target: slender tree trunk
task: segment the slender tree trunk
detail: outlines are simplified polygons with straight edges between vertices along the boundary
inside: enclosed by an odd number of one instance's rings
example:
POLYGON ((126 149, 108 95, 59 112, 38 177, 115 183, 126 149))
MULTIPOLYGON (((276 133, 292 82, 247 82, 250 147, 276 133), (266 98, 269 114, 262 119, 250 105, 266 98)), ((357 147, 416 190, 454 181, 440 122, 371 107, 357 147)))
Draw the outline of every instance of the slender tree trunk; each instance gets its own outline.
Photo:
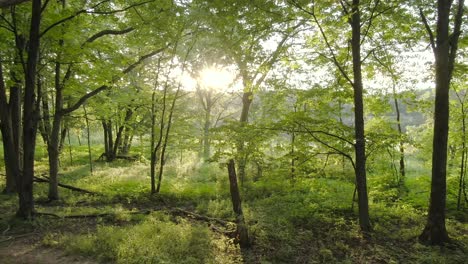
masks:
POLYGON ((88 153, 90 170, 91 176, 93 173, 92 154, 91 148, 90 137, 90 130, 88 114, 86 108, 84 104, 83 103, 83 108, 85 119, 86 126, 87 130, 87 137, 88 153))
POLYGON ((0 129, 1 127, 5 163, 6 181, 6 185, 3 193, 17 193, 17 179, 19 176, 20 154, 20 142, 19 131, 20 105, 21 93, 19 87, 17 84, 10 89, 10 102, 6 103, 6 92, 1 63, 0 61, 0 91, 1 95, 0 102, 1 107, 0 112, 0 129))
POLYGON ((62 115, 63 103, 63 99, 61 79, 61 66, 60 62, 56 62, 55 69, 55 110, 53 118, 52 128, 49 139, 48 144, 49 168, 49 183, 48 200, 59 200, 58 185, 59 157, 60 152, 61 132, 62 115))
POLYGON ((230 159, 228 165, 228 172, 230 187, 231 199, 233 207, 233 210, 236 215, 237 235, 239 242, 241 248, 250 248, 250 243, 247 226, 246 226, 241 203, 241 199, 237 182, 237 177, 235 169, 235 164, 233 159, 230 159))
POLYGON ((114 145, 113 150, 113 155, 114 157, 117 156, 119 147, 123 146, 122 145, 122 139, 125 126, 130 120, 133 115, 133 110, 131 109, 127 109, 124 120, 122 125, 118 128, 114 145))
POLYGON ((363 89, 362 79, 361 64, 361 22, 359 4, 360 6, 360 0, 353 0, 352 7, 352 13, 350 22, 352 29, 352 38, 351 42, 352 47, 353 67, 354 83, 353 81, 355 117, 355 137, 356 141, 355 145, 356 173, 356 177, 359 211, 359 223, 362 231, 366 233, 371 231, 371 226, 369 216, 368 199, 366 177, 366 163, 365 146, 364 123, 363 89))
POLYGON ((156 168, 158 157, 157 153, 158 153, 162 140, 162 135, 164 128, 164 119, 166 108, 167 85, 167 81, 164 87, 162 103, 161 117, 159 131, 159 135, 157 145, 156 142, 156 91, 159 84, 160 63, 161 62, 159 58, 157 68, 158 70, 156 76, 156 80, 153 89, 152 95, 151 116, 151 155, 150 168, 151 190, 151 194, 156 194, 156 180, 155 182, 156 174, 156 168))
POLYGON ((398 100, 396 96, 396 85, 394 82, 393 86, 393 90, 394 104, 396 112, 397 130, 398 128, 399 138, 399 155, 400 153, 399 162, 399 172, 400 176, 398 182, 399 187, 403 187, 405 180, 405 152, 403 134, 401 123, 401 117, 399 105, 398 100))
MULTIPOLYGON (((64 127, 60 130, 59 143, 59 153, 61 153, 65 144, 65 139, 67 138, 67 134, 69 137, 68 129, 65 125, 64 122, 61 122, 61 126, 63 125, 66 127, 64 127)), ((63 121, 63 117, 62 120, 63 121)))
POLYGON ((132 132, 129 126, 126 126, 124 130, 124 137, 122 145, 121 154, 123 155, 127 155, 129 152, 131 147, 131 143, 132 141, 133 135, 131 135, 131 131, 132 132))
POLYGON ((211 101, 207 97, 207 102, 205 114, 205 119, 203 135, 203 157, 205 161, 209 160, 211 153, 210 136, 210 132, 209 130, 211 126, 211 111, 212 105, 211 101))
MULTIPOLYGON (((291 163, 290 174, 291 180, 293 180, 295 179, 296 163, 295 165, 296 160, 295 153, 295 146, 296 134, 294 130, 291 133, 291 149, 290 153, 291 157, 291 163)), ((294 113, 297 113, 297 106, 295 103, 294 108, 294 113)))
MULTIPOLYGON (((70 130, 65 130, 66 131, 68 131, 67 136, 69 149, 70 165, 71 166, 73 166, 73 158, 72 147, 70 134, 70 130)), ((66 135, 62 135, 64 139, 65 136, 66 135)), ((61 130, 63 131, 65 131, 63 130, 61 130)))
MULTIPOLYGON (((159 194, 161 185, 163 173, 165 162, 165 155, 168 141, 172 124, 173 116, 175 105, 179 95, 180 89, 180 83, 179 85, 172 101, 171 108, 170 108, 168 120, 166 130, 164 137, 164 142, 161 149, 160 160, 158 176, 158 181, 156 191, 157 194, 158 192, 159 194)), ((163 133, 162 130, 161 133, 163 133)))
MULTIPOLYGON (((247 155, 244 150, 244 145, 245 143, 243 139, 241 139, 238 144, 238 156, 239 154, 238 163, 238 176, 240 180, 241 184, 241 186, 243 186, 246 174, 247 157, 246 159, 247 155)), ((241 126, 245 126, 248 122, 248 115, 253 98, 253 93, 249 91, 250 92, 245 92, 243 93, 242 102, 242 109, 240 119, 241 126)))
POLYGON ((50 138, 51 132, 51 124, 50 120, 52 115, 50 110, 49 103, 49 96, 46 91, 42 88, 42 80, 40 76, 39 76, 37 81, 39 89, 44 93, 41 97, 42 109, 41 108, 42 113, 42 117, 39 122, 39 131, 42 138, 44 142, 48 147, 49 145, 50 138))
POLYGON ((114 160, 115 156, 113 156, 113 140, 112 129, 112 125, 111 121, 105 120, 102 121, 102 122, 104 134, 105 157, 107 162, 111 162, 114 160))
POLYGON ((294 131, 293 130, 291 137, 291 179, 294 180, 295 176, 296 167, 295 160, 296 162, 295 151, 295 140, 296 136, 294 131))
MULTIPOLYGON (((17 192, 16 179, 18 176, 19 170, 18 163, 16 159, 16 152, 14 148, 13 136, 12 129, 12 125, 10 117, 3 117, 3 111, 5 110, 0 110, 2 112, 1 123, 1 127, 3 146, 5 164, 6 180, 6 186, 2 193, 13 193, 17 192)), ((1 107, 6 109, 6 105, 1 107)))
POLYGON ((34 167, 35 145, 38 117, 35 107, 37 106, 35 98, 36 70, 38 58, 40 42, 40 38, 39 34, 40 30, 41 14, 41 0, 32 0, 32 11, 30 31, 28 55, 25 76, 25 87, 23 121, 23 149, 24 153, 23 160, 23 174, 18 182, 19 192, 19 208, 16 216, 29 219, 33 217, 34 211, 33 189, 34 167))
POLYGON ((464 178, 466 173, 465 169, 466 165, 465 166, 466 158, 466 151, 465 132, 465 126, 464 123, 462 128, 463 132, 462 153, 461 159, 460 168, 459 185, 458 187, 457 204, 457 210, 460 210, 461 208, 461 203, 462 193, 464 178))
POLYGON ((109 150, 108 156, 108 160, 106 160, 110 162, 112 161, 116 158, 115 157, 113 154, 113 132, 112 123, 109 119, 107 126, 107 131, 108 135, 107 135, 109 150))

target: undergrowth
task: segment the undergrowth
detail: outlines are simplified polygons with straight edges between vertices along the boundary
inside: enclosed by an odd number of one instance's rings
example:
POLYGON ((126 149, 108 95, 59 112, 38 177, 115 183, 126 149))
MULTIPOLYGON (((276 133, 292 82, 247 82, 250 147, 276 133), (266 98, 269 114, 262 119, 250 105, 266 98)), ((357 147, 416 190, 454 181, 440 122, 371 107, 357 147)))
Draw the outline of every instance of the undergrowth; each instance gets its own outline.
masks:
MULTIPOLYGON (((70 254, 87 255, 104 263, 448 263, 464 263, 468 242, 466 218, 466 209, 458 211, 454 208, 455 200, 453 190, 456 186, 456 176, 449 175, 447 205, 448 211, 447 228, 454 243, 442 248, 421 245, 417 239, 425 224, 430 180, 425 172, 405 178, 405 192, 400 192, 391 174, 376 171, 369 175, 369 203, 373 232, 369 240, 362 237, 357 220, 357 205, 353 200, 354 183, 348 176, 332 176, 304 175, 293 180, 277 171, 264 170, 262 178, 247 179, 241 189, 243 208, 253 245, 249 251, 240 250, 233 240, 210 228, 206 223, 154 211, 150 215, 135 213, 142 209, 157 210, 177 207, 203 215, 234 222, 226 168, 217 164, 194 164, 179 168, 179 164, 168 164, 167 174, 164 174, 161 192, 156 195, 150 195, 148 165, 145 160, 135 162, 95 163, 92 175, 84 157, 81 164, 77 161, 61 172, 60 182, 97 192, 99 195, 87 195, 60 188, 61 200, 50 203, 46 201, 47 184, 39 183, 35 185, 36 208, 40 212, 55 214, 61 218, 41 216, 30 222, 19 221, 13 217, 17 207, 17 196, 0 195, 0 230, 6 234, 39 231, 42 236, 42 245, 61 248, 70 254), (68 219, 63 217, 68 215, 103 214, 108 216, 88 219, 68 219)), ((47 167, 40 160, 36 169, 38 175, 44 174, 47 167)), ((0 178, 0 188, 4 184, 0 178)))

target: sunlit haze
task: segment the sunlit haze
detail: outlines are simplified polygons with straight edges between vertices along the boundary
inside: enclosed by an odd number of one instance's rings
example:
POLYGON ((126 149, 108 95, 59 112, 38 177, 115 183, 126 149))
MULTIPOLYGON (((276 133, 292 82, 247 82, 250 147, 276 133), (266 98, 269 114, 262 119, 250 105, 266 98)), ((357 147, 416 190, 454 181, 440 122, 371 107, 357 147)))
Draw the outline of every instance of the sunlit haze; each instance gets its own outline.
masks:
POLYGON ((212 89, 221 90, 225 90, 233 83, 234 79, 234 74, 230 72, 225 69, 222 69, 211 67, 203 69, 200 73, 199 78, 199 82, 202 87, 212 89))

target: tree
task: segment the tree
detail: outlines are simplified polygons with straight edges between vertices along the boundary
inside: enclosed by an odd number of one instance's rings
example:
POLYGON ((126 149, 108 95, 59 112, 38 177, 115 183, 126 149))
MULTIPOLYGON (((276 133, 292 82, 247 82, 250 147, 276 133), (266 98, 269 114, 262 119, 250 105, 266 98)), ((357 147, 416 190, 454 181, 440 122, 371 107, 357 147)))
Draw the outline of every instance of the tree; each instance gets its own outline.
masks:
POLYGON ((445 224, 446 194, 446 178, 448 134, 449 112, 449 90, 457 52, 463 18, 464 6, 464 0, 459 0, 455 6, 454 17, 453 30, 450 34, 450 19, 453 1, 451 0, 437 0, 437 22, 435 36, 422 9, 420 9, 420 14, 425 27, 427 31, 435 58, 435 87, 434 128, 432 161, 431 192, 427 222, 423 231, 419 238, 422 242, 436 245, 440 245, 450 241, 445 224))
MULTIPOLYGON (((339 2, 341 10, 351 29, 351 37, 348 41, 349 45, 347 50, 351 50, 351 59, 352 74, 347 71, 343 61, 341 61, 328 35, 326 34, 323 23, 319 19, 319 15, 324 16, 316 10, 324 10, 326 6, 322 6, 313 1, 309 8, 298 1, 291 1, 293 5, 312 17, 315 24, 316 24, 330 54, 330 59, 349 84, 353 87, 354 109, 354 118, 355 140, 354 146, 355 152, 355 166, 356 186, 358 195, 359 213, 359 221, 361 229, 364 233, 368 233, 371 229, 369 214, 366 173, 366 140, 364 132, 364 116, 363 87, 362 66, 363 62, 367 56, 362 56, 361 51, 363 43, 371 37, 371 29, 376 17, 385 13, 388 9, 382 7, 381 2, 377 0, 366 5, 358 0, 348 1, 344 0, 339 2), (364 14, 364 19, 361 18, 364 14)), ((335 41, 339 43, 339 39, 334 38, 335 41)), ((335 10, 335 13, 340 11, 335 10)))
POLYGON ((468 97, 467 90, 458 88, 459 85, 453 85, 453 89, 455 93, 456 97, 456 102, 452 102, 454 107, 449 108, 453 111, 450 113, 451 119, 449 120, 455 123, 450 125, 451 128, 456 127, 449 132, 457 135, 452 139, 456 142, 451 144, 461 145, 461 150, 459 178, 458 182, 457 203, 457 210, 461 210, 463 202, 468 202, 468 198, 466 194, 466 182, 465 184, 466 175, 468 154, 467 137, 467 120, 468 116, 467 109, 467 101, 468 97), (461 122, 461 128, 459 126, 461 122))
MULTIPOLYGON (((255 94, 262 86, 270 73, 287 49, 290 40, 301 28, 303 22, 299 21, 295 25, 289 8, 281 7, 270 1, 234 1, 229 5, 206 1, 201 1, 200 6, 204 11, 209 10, 211 14, 205 16, 206 24, 212 31, 214 45, 223 50, 229 61, 236 66, 244 89, 241 97, 242 107, 239 119, 240 126, 245 126, 248 122, 249 113, 255 94), (261 43, 268 41, 273 44, 273 48, 267 48, 261 43), (239 21, 238 17, 244 17, 239 21)), ((238 169, 237 173, 242 186, 244 180, 248 153, 244 150, 245 144, 243 139, 239 138, 236 157, 238 169)))
MULTIPOLYGON (((117 45, 109 49, 104 45, 92 45, 100 40, 107 37, 113 38, 115 44, 123 42, 116 39, 136 30, 132 27, 121 29, 108 29, 109 25, 114 26, 116 14, 125 14, 126 10, 139 7, 150 2, 138 2, 119 9, 117 5, 112 7, 111 11, 99 11, 98 7, 105 2, 94 4, 95 14, 108 17, 100 23, 93 23, 98 26, 98 31, 90 36, 86 34, 81 34, 79 40, 69 41, 73 43, 64 43, 65 26, 74 28, 85 25, 70 23, 81 14, 89 12, 86 7, 79 6, 77 11, 73 10, 76 6, 71 6, 73 14, 69 15, 65 11, 63 17, 53 22, 41 33, 41 37, 47 37, 47 33, 59 25, 63 26, 62 31, 58 39, 58 45, 56 54, 54 77, 55 81, 54 90, 55 99, 52 105, 54 110, 52 114, 44 110, 45 115, 54 117, 51 125, 45 117, 47 129, 45 135, 49 157, 49 200, 55 200, 59 198, 58 189, 58 160, 60 152, 60 146, 64 133, 60 134, 63 118, 80 108, 87 100, 98 94, 115 86, 118 81, 133 70, 147 59, 163 51, 165 47, 158 46, 159 42, 148 47, 142 53, 136 53, 132 50, 127 53, 134 53, 129 56, 139 58, 122 70, 110 70, 102 58, 107 56, 120 61, 127 55, 125 51, 119 50, 117 45), (92 72, 83 72, 88 77, 95 78, 91 84, 98 87, 91 91, 83 91, 81 97, 71 96, 65 97, 66 89, 75 88, 80 85, 76 85, 77 80, 70 80, 72 76, 82 72, 73 60, 79 61, 78 56, 82 58, 82 54, 75 50, 86 50, 85 54, 92 58, 98 58, 98 63, 93 64, 92 72), (66 71, 61 71, 62 61, 67 54, 68 64, 66 71), (75 87, 67 84, 71 81, 75 82, 75 87), (104 70, 99 72, 96 68, 104 70)), ((104 129, 108 136, 107 147, 106 155, 109 160, 113 159, 122 140, 122 134, 125 126, 120 126, 116 134, 115 145, 112 141, 112 125, 108 122, 103 124, 104 129)), ((132 116, 132 109, 127 109, 126 116, 127 122, 132 116)), ((63 0, 61 9, 68 11, 63 0)))
POLYGON ((23 169, 18 181, 19 208, 17 212, 17 216, 28 219, 32 218, 34 214, 33 185, 34 171, 35 146, 38 118, 38 107, 36 95, 40 93, 36 93, 36 72, 38 61, 40 42, 41 11, 42 7, 41 0, 32 0, 31 23, 29 33, 29 38, 28 55, 26 63, 25 78, 25 85, 23 105, 23 149, 23 169))

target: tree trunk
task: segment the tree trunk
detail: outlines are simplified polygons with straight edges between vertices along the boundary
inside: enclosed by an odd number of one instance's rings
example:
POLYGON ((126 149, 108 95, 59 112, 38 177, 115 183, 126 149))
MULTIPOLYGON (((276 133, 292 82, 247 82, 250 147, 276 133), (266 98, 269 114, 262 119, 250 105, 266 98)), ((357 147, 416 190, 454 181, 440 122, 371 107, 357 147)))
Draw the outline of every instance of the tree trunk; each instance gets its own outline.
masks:
MULTIPOLYGON (((175 105, 176 105, 176 101, 178 98, 180 90, 180 83, 179 85, 172 101, 171 107, 169 113, 167 125, 166 130, 164 137, 164 142, 162 145, 160 156, 158 177, 158 181, 156 189, 156 193, 159 193, 162 181, 163 172, 165 163, 165 155, 171 129, 174 111, 175 105)), ((163 133, 161 130, 161 134, 163 133)))
POLYGON ((462 191, 464 187, 463 184, 466 172, 466 145, 466 140, 465 136, 466 130, 465 126, 465 122, 463 119, 462 131, 463 135, 462 148, 462 153, 460 165, 460 172, 458 188, 457 203, 457 210, 461 210, 462 191))
POLYGON ((2 133, 6 178, 6 185, 3 193, 17 193, 17 179, 19 176, 20 154, 20 149, 19 145, 20 141, 19 133, 19 117, 21 93, 18 86, 11 87, 10 92, 10 102, 6 103, 6 92, 1 63, 0 64, 0 94, 0 118, 1 122, 0 127, 2 133))
POLYGON ((113 155, 114 157, 117 156, 119 148, 122 146, 122 139, 125 126, 130 120, 133 115, 133 110, 129 108, 130 109, 127 109, 123 123, 118 129, 113 149, 113 155))
MULTIPOLYGON (((243 139, 240 139, 238 145, 238 167, 239 177, 242 187, 244 182, 246 174, 246 168, 247 162, 246 153, 244 153, 244 145, 245 143, 243 139)), ((249 92, 245 92, 243 93, 242 102, 242 109, 240 119, 241 126, 245 126, 248 122, 248 115, 253 98, 253 94, 250 90, 249 92)))
POLYGON ((21 85, 19 81, 15 81, 15 85, 10 90, 10 111, 13 128, 13 134, 15 151, 17 163, 20 169, 22 166, 22 149, 21 145, 22 141, 21 110, 22 95, 20 85, 21 85))
POLYGON ((352 29, 352 38, 351 43, 352 47, 353 67, 354 83, 353 81, 355 120, 355 137, 356 141, 355 145, 355 149, 356 169, 355 167, 359 209, 359 222, 361 230, 366 233, 371 231, 371 226, 369 216, 368 199, 366 177, 366 163, 365 146, 364 123, 363 89, 361 66, 361 29, 360 8, 359 10, 360 0, 353 0, 352 13, 351 19, 350 21, 352 29))
POLYGON ((32 11, 30 31, 28 55, 25 76, 25 87, 23 121, 23 149, 24 153, 23 158, 23 174, 18 182, 19 192, 19 208, 16 216, 28 219, 32 218, 34 213, 33 187, 34 169, 35 143, 36 138, 38 117, 36 109, 35 91, 36 73, 40 42, 40 38, 39 34, 40 30, 41 14, 41 0, 32 0, 32 11))
POLYGON ((398 180, 398 185, 400 188, 404 186, 405 178, 405 156, 404 141, 403 137, 404 135, 402 130, 400 110, 398 100, 396 97, 396 84, 393 84, 393 88, 394 104, 396 112, 397 130, 398 128, 399 138, 399 152, 400 156, 399 161, 399 172, 400 176, 398 180))
POLYGON ((49 169, 49 181, 48 200, 59 200, 58 187, 58 181, 59 159, 61 141, 61 125, 63 117, 62 115, 63 103, 63 99, 61 79, 61 66, 60 62, 56 62, 55 69, 55 109, 53 119, 52 127, 48 143, 49 169))
POLYGON ((103 120, 102 122, 104 134, 104 135, 105 157, 107 162, 111 162, 116 158, 113 154, 113 140, 112 125, 111 121, 103 120))
MULTIPOLYGON (((8 193, 13 193, 17 192, 16 179, 18 176, 19 169, 18 164, 16 158, 16 153, 14 149, 13 135, 12 130, 12 125, 11 121, 9 117, 5 118, 2 113, 1 122, 0 126, 2 134, 3 146, 5 164, 6 180, 6 185, 3 193, 10 194, 8 193)), ((1 109, 2 108, 6 107, 8 105, 2 105, 1 109)), ((3 109, 0 112, 5 111, 3 109)), ((3 104, 3 102, 0 103, 3 104)))
POLYGON ((291 180, 294 180, 295 178, 296 165, 295 163, 296 159, 295 154, 295 140, 296 136, 294 131, 292 131, 291 134, 291 152, 290 150, 291 158, 291 163, 290 174, 291 180))
POLYGON ((90 137, 90 129, 88 116, 87 111, 85 105, 83 105, 83 109, 84 113, 86 126, 87 130, 87 136, 88 154, 90 170, 91 176, 93 173, 92 154, 91 148, 90 137))
POLYGON ((237 236, 241 248, 250 248, 250 242, 248 234, 248 231, 243 214, 241 203, 241 199, 237 182, 237 177, 235 169, 235 164, 233 159, 230 159, 228 165, 228 172, 230 187, 231 199, 234 213, 236 214, 237 236))
POLYGON ((433 151, 432 162, 432 176, 430 200, 428 217, 426 225, 419 239, 423 242, 440 245, 450 240, 449 239, 445 224, 446 194, 446 177, 447 155, 448 130, 449 112, 449 89, 450 81, 449 58, 450 49, 449 38, 449 19, 451 3, 453 1, 447 0, 439 0, 437 8, 437 37, 435 51, 436 92, 435 99, 434 122, 433 151))
POLYGON ((124 139, 122 145, 121 152, 119 152, 123 155, 127 155, 129 153, 132 143, 133 138, 133 134, 130 134, 133 132, 127 125, 124 130, 124 139))
POLYGON ((211 109, 212 107, 211 98, 207 98, 206 108, 205 113, 205 118, 203 134, 203 157, 205 161, 209 160, 211 154, 210 137, 210 132, 209 130, 211 126, 211 109))
POLYGON ((156 167, 158 158, 157 156, 162 140, 162 135, 164 128, 164 119, 166 108, 167 84, 164 87, 162 103, 161 117, 159 131, 158 141, 156 144, 156 90, 159 84, 159 77, 160 65, 161 61, 159 58, 158 62, 156 80, 153 89, 152 94, 151 117, 151 159, 150 168, 151 190, 151 194, 156 194, 156 183, 155 179, 156 175, 156 167))

